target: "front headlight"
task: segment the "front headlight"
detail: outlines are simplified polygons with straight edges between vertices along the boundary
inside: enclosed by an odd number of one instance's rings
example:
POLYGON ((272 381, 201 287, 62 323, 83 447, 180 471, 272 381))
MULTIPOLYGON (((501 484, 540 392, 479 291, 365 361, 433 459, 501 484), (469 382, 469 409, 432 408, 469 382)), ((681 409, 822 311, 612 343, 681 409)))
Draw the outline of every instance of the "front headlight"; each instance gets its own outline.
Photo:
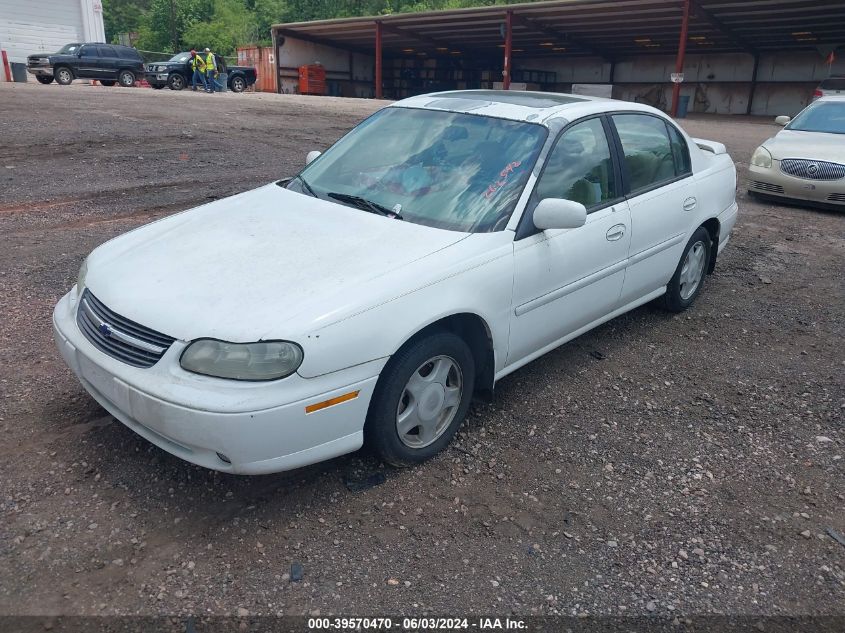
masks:
POLYGON ((158 66, 157 70, 159 71, 157 72, 162 72, 168 69, 167 68, 166 66, 158 66))
POLYGON ((766 168, 770 168, 772 165, 772 155, 765 147, 761 146, 754 151, 751 159, 751 163, 756 166, 766 168))
POLYGON ((88 267, 87 266, 87 257, 82 263, 78 273, 77 286, 77 296, 78 298, 81 294, 85 285, 87 274, 88 267))
POLYGON ((213 339, 200 339, 191 343, 181 355, 180 364, 187 371, 215 377, 239 380, 262 381, 279 379, 293 374, 303 362, 303 351, 297 344, 285 341, 266 341, 242 344, 225 342, 213 339))

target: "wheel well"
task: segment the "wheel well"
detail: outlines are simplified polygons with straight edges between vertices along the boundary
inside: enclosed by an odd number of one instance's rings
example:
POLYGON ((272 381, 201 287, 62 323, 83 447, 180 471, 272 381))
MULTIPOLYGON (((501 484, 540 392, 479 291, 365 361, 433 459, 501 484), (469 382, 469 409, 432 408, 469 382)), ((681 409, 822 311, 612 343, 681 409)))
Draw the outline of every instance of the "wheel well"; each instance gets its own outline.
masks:
POLYGON ((424 327, 404 343, 402 347, 409 345, 435 332, 447 331, 457 334, 468 344, 472 352, 476 366, 476 381, 474 395, 480 399, 488 401, 492 399, 495 371, 495 362, 491 332, 486 322, 476 314, 470 313, 460 313, 445 317, 424 327))
POLYGON ((720 222, 715 218, 710 218, 701 225, 701 226, 707 230, 710 236, 711 240, 710 258, 708 264, 707 270, 708 274, 712 273, 715 269, 720 233, 720 222))

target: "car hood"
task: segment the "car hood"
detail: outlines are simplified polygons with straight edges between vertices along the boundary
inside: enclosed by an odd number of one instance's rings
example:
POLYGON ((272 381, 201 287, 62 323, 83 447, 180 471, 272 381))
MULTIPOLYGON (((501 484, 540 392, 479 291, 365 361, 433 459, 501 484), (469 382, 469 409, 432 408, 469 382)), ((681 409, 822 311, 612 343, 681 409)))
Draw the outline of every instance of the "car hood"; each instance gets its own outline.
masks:
POLYGON ((780 160, 787 158, 803 158, 841 163, 845 163, 845 136, 837 134, 783 130, 774 137, 762 144, 772 154, 773 158, 780 160))
POLYGON ((407 292, 407 283, 396 283, 405 266, 439 252, 466 238, 469 234, 432 228, 388 218, 292 192, 273 184, 156 221, 119 237, 97 248, 89 257, 86 286, 113 311, 157 331, 186 341, 208 336, 237 343, 308 333, 407 292))

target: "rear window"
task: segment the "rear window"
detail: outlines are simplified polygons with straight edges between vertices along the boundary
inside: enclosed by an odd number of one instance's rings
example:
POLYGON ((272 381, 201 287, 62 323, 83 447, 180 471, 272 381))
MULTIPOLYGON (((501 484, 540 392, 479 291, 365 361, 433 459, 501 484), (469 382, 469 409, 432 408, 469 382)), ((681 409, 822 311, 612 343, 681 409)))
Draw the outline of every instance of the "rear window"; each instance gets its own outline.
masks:
POLYGON ((140 54, 138 53, 136 49, 125 47, 115 47, 120 57, 124 59, 136 60, 140 60, 141 58, 140 54))
POLYGON ((819 87, 823 90, 845 90, 845 77, 841 78, 830 78, 822 81, 819 87))

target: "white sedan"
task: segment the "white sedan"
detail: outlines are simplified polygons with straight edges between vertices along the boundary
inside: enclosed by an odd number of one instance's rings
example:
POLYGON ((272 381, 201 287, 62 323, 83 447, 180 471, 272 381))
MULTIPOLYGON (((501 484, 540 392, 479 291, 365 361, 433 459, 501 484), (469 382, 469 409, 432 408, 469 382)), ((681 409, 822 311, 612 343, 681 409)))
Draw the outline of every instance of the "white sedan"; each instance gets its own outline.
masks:
POLYGON ((88 392, 116 418, 157 446, 195 464, 230 473, 258 474, 291 469, 354 451, 367 442, 387 463, 410 466, 436 454, 448 444, 465 417, 473 396, 490 396, 497 381, 532 360, 616 316, 659 297, 668 310, 683 311, 695 300, 727 241, 737 215, 735 167, 722 144, 690 138, 669 117, 646 105, 558 94, 464 91, 420 96, 397 102, 371 116, 321 155, 313 151, 300 175, 154 222, 101 245, 84 261, 77 284, 54 310, 54 338, 63 357, 88 392))

